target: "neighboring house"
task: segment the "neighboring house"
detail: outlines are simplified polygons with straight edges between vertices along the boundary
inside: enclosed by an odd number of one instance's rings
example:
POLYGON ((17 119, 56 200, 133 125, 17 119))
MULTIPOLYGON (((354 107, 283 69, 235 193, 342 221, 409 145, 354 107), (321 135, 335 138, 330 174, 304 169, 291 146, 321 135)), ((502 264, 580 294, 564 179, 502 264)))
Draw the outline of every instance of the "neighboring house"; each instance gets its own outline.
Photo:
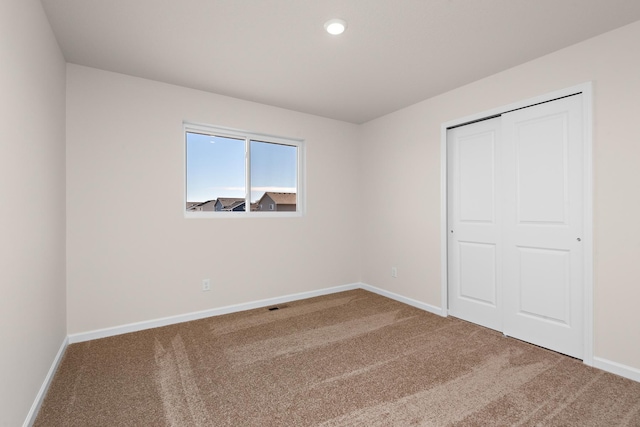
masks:
POLYGON ((214 211, 215 209, 216 201, 214 198, 213 200, 209 200, 204 202, 186 202, 186 210, 189 211, 214 211))
POLYGON ((257 203, 259 211, 296 211, 296 193, 267 192, 264 194, 257 203))
POLYGON ((216 200, 214 199, 205 202, 201 204, 202 211, 213 211, 215 210, 216 200))
POLYGON ((215 211, 245 211, 245 198, 218 198, 215 203, 215 211))
POLYGON ((233 212, 241 211, 245 211, 245 205, 246 205, 245 201, 240 201, 242 202, 236 202, 227 209, 229 211, 235 211, 233 212))
MULTIPOLYGON (((186 210, 191 212, 210 211, 232 211, 236 212, 241 211, 245 211, 245 200, 238 198, 222 198, 205 201, 207 202, 186 202, 186 210)), ((258 203, 251 203, 251 211, 258 211, 258 203)))

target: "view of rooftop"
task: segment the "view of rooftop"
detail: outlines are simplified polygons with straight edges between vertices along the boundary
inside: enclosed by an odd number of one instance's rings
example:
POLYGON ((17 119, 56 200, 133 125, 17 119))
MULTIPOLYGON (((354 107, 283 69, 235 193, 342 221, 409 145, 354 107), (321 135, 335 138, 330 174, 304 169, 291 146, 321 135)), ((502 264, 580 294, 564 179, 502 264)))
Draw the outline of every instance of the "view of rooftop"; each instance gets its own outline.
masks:
MULTIPOLYGON (((255 202, 250 204, 250 211, 254 212, 265 211, 282 211, 295 212, 297 207, 296 193, 276 192, 265 192, 260 199, 255 202)), ((227 212, 246 212, 246 200, 243 198, 230 198, 220 197, 220 198, 209 200, 202 202, 186 202, 186 211, 191 212, 204 212, 208 211, 227 212)))

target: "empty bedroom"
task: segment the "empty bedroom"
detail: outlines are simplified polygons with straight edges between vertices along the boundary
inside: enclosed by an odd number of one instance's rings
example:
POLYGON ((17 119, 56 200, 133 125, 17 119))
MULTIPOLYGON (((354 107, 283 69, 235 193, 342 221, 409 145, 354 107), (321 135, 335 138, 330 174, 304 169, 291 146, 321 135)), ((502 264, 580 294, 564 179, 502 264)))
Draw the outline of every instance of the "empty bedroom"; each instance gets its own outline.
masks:
POLYGON ((0 426, 452 426, 465 425, 640 426, 640 223, 640 144, 634 127, 640 115, 640 2, 633 0, 246 0, 4 0, 0 1, 0 237, 0 426))

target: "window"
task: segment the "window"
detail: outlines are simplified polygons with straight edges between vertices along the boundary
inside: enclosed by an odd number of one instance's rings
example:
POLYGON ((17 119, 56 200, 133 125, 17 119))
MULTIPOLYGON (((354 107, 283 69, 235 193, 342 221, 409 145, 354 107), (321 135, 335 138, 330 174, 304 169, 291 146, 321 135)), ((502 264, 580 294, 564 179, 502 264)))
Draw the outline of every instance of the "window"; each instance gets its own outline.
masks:
POLYGON ((244 216, 300 216, 303 211, 303 202, 302 169, 304 150, 303 141, 215 127, 185 123, 186 181, 186 197, 185 204, 187 217, 244 216))

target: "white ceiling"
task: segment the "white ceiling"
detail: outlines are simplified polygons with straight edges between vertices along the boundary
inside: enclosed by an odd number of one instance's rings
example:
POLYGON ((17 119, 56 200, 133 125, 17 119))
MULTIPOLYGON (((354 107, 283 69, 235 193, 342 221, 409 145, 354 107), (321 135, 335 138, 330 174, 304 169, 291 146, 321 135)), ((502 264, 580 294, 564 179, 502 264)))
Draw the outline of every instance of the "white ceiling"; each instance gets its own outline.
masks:
POLYGON ((362 123, 449 90, 640 19, 640 0, 107 0, 41 0, 67 62, 184 86, 354 123, 362 123), (342 36, 331 36, 324 31, 323 23, 333 17, 348 21, 347 31, 342 36))

